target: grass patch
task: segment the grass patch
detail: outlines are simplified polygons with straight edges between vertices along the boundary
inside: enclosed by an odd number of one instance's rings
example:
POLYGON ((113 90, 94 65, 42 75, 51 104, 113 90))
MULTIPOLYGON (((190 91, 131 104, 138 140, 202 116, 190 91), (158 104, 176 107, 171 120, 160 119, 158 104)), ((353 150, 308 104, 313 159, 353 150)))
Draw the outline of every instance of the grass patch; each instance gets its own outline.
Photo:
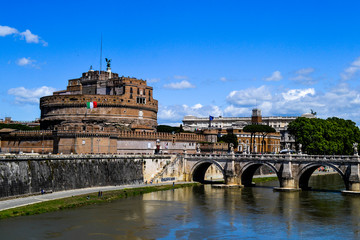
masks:
POLYGON ((4 210, 0 212, 0 219, 3 219, 11 217, 31 215, 39 214, 48 212, 59 211, 59 210, 75 208, 90 205, 108 203, 118 199, 135 196, 151 192, 162 191, 198 185, 198 183, 193 183, 189 184, 177 184, 174 186, 170 185, 154 186, 143 187, 137 188, 133 188, 103 192, 102 197, 98 197, 98 192, 94 193, 53 200, 43 202, 25 206, 21 207, 4 210))
POLYGON ((257 183, 272 181, 279 179, 276 177, 262 177, 260 178, 254 178, 253 177, 252 182, 257 183))

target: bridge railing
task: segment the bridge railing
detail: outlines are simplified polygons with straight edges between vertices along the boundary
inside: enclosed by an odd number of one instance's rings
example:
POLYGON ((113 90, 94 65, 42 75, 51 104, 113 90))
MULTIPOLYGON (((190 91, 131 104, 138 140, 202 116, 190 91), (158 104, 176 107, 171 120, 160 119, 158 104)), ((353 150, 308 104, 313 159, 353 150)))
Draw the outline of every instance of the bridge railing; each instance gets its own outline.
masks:
POLYGON ((211 159, 213 158, 220 159, 218 158, 230 160, 232 159, 237 160, 254 160, 267 161, 265 160, 274 161, 291 161, 312 162, 317 161, 324 162, 322 161, 343 162, 360 162, 360 157, 355 155, 317 155, 295 154, 187 154, 185 159, 211 159))

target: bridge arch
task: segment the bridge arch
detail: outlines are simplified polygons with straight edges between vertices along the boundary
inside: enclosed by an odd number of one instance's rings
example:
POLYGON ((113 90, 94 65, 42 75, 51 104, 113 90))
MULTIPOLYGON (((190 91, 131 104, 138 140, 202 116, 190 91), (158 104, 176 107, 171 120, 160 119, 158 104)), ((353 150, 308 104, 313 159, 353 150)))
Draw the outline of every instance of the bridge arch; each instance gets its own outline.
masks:
POLYGON ((225 172, 223 168, 217 161, 208 159, 206 160, 201 160, 195 164, 194 165, 191 170, 190 173, 191 179, 194 181, 203 183, 206 182, 205 179, 205 175, 208 168, 213 164, 214 164, 214 166, 220 170, 225 180, 225 172))
POLYGON ((327 167, 329 167, 333 169, 340 175, 343 180, 346 189, 349 189, 349 183, 345 175, 345 174, 338 166, 331 163, 323 162, 319 162, 315 163, 310 163, 306 165, 299 170, 298 177, 299 188, 303 189, 304 190, 309 189, 309 180, 311 176, 315 170, 322 166, 327 167))
MULTIPOLYGON (((242 185, 247 186, 252 186, 252 180, 255 173, 258 168, 262 166, 266 166, 273 170, 277 177, 279 179, 279 172, 276 168, 272 163, 264 163, 254 162, 250 162, 246 164, 245 164, 240 171, 241 173, 241 181, 242 185)), ((281 184, 280 181, 281 180, 279 180, 279 184, 281 184)))

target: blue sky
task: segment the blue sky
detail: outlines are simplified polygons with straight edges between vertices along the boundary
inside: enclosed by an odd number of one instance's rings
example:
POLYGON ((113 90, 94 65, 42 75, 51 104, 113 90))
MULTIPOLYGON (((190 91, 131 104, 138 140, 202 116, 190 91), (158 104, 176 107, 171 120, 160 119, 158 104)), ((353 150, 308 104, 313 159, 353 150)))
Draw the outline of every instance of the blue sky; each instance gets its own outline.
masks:
POLYGON ((158 123, 163 124, 179 124, 185 115, 206 116, 250 116, 252 107, 261 107, 264 116, 298 116, 313 109, 321 118, 336 116, 360 123, 360 87, 358 82, 360 78, 360 23, 358 11, 360 7, 358 1, 303 1, 92 1, 43 1, 3 2, 0 17, 0 64, 1 98, 0 119, 9 116, 16 120, 32 120, 40 116, 38 101, 40 97, 66 88, 68 79, 80 77, 92 65, 98 71, 100 52, 100 36, 103 35, 103 58, 112 58, 112 71, 125 76, 131 76, 148 80, 148 84, 154 87, 154 96, 159 102, 158 123))

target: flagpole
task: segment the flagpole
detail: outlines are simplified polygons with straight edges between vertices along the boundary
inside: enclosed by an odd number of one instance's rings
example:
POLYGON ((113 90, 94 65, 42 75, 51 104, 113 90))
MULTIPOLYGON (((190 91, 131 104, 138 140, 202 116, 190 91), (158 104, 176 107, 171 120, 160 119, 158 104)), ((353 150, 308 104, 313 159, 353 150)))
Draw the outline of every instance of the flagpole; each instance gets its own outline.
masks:
POLYGON ((100 72, 98 73, 101 73, 102 67, 102 32, 101 34, 101 43, 100 56, 100 72))

